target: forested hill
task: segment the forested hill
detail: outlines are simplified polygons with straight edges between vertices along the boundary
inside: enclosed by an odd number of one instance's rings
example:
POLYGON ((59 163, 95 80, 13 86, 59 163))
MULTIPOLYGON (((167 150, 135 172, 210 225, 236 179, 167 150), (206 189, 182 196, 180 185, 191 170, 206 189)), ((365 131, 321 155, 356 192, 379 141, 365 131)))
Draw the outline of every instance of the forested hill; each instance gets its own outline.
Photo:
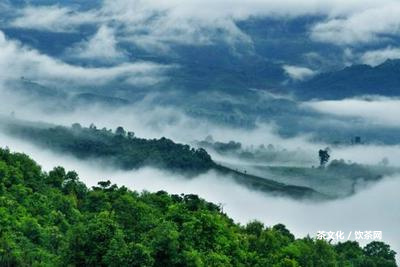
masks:
POLYGON ((6 125, 9 132, 61 153, 68 153, 72 154, 80 159, 91 159, 95 158, 107 160, 108 163, 123 169, 128 170, 134 169, 149 165, 174 171, 200 173, 208 170, 215 165, 210 156, 204 149, 196 149, 192 148, 188 145, 178 144, 167 138, 155 139, 146 139, 135 137, 134 132, 126 132, 122 127, 118 127, 115 131, 106 128, 98 129, 93 124, 88 128, 83 127, 79 124, 75 124, 70 127, 28 124, 21 122, 11 122, 6 125))
POLYGON ((146 166, 153 166, 188 176, 193 176, 210 171, 214 171, 221 175, 232 179, 236 182, 253 190, 299 198, 313 198, 324 199, 328 197, 321 194, 310 188, 301 186, 293 186, 233 170, 216 164, 206 150, 192 148, 188 145, 179 144, 165 138, 157 139, 144 139, 135 137, 134 132, 127 132, 120 126, 114 131, 104 128, 99 130, 93 125, 88 128, 75 124, 70 127, 55 126, 24 122, 15 120, 7 120, 5 130, 10 134, 59 153, 65 153, 70 154, 80 159, 94 159, 102 161, 105 165, 119 168, 125 170, 131 170, 146 166))
POLYGON ((99 186, 89 189, 81 182, 75 172, 66 172, 62 167, 58 167, 48 173, 44 173, 36 163, 24 154, 14 154, 0 148, 0 266, 209 266, 396 266, 395 253, 387 244, 375 241, 362 248, 355 242, 349 241, 335 245, 308 237, 298 240, 281 224, 269 227, 255 221, 243 226, 236 224, 216 205, 205 201, 194 195, 171 195, 162 191, 155 193, 140 193, 105 182, 99 182, 99 186))

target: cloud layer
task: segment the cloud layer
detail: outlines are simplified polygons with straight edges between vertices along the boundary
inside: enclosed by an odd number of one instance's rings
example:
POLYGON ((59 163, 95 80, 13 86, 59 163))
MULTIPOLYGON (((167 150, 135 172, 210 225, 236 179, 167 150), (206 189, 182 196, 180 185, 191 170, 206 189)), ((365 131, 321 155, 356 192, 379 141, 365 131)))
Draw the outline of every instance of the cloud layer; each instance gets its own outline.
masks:
POLYGON ((17 10, 17 17, 10 22, 10 26, 20 28, 24 28, 57 32, 68 32, 77 30, 81 25, 89 23, 97 22, 98 20, 93 12, 79 12, 67 7, 56 5, 52 6, 28 6, 20 10, 17 10))
POLYGON ((115 35, 114 29, 107 26, 103 24, 98 30, 96 34, 92 36, 87 40, 82 41, 66 51, 66 56, 72 58, 94 60, 102 62, 118 62, 124 60, 125 56, 124 51, 119 48, 115 35))
POLYGON ((389 59, 400 59, 400 48, 394 47, 389 46, 385 48, 376 50, 368 51, 364 53, 361 57, 361 62, 372 66, 376 66, 384 62, 389 59))
POLYGON ((387 38, 387 35, 397 35, 399 31, 400 20, 398 15, 400 10, 400 2, 393 0, 372 1, 352 0, 351 1, 337 0, 320 1, 314 0, 284 0, 279 2, 270 0, 229 1, 193 0, 184 2, 176 0, 167 1, 147 0, 104 0, 101 7, 85 11, 77 11, 70 7, 58 6, 28 6, 18 12, 16 18, 10 22, 11 26, 59 32, 77 30, 81 25, 90 24, 111 24, 118 28, 119 36, 136 44, 143 48, 166 50, 171 43, 198 45, 203 44, 208 44, 217 40, 223 40, 231 44, 239 42, 251 43, 251 39, 237 27, 236 22, 256 17, 270 17, 293 18, 307 15, 316 16, 326 16, 325 20, 317 23, 311 28, 310 36, 315 40, 343 45, 369 42, 387 38), (374 18, 374 23, 370 23, 370 18, 374 18))
POLYGON ((117 79, 131 81, 132 77, 146 79, 153 79, 156 83, 163 71, 168 67, 148 62, 123 63, 109 67, 84 67, 77 65, 72 65, 39 52, 31 48, 24 46, 17 42, 7 39, 4 34, 0 31, 0 82, 6 80, 18 79, 22 77, 35 81, 39 80, 41 82, 61 86, 65 83, 79 85, 102 85, 113 81, 117 79))
POLYGON ((400 125, 400 119, 398 115, 400 112, 400 99, 396 98, 376 97, 370 97, 366 98, 356 98, 340 100, 316 101, 305 103, 304 105, 323 113, 347 117, 358 117, 363 119, 372 124, 384 126, 397 127, 400 125))
POLYGON ((400 18, 398 15, 400 12, 400 3, 397 1, 378 1, 379 5, 349 15, 344 17, 334 17, 329 19, 324 22, 319 23, 313 27, 311 37, 317 40, 342 45, 375 42, 388 37, 400 34, 400 18), (371 23, 371 19, 373 19, 373 23, 371 23))
POLYGON ((300 80, 300 81, 311 77, 315 75, 316 73, 316 72, 308 68, 304 67, 287 65, 284 65, 283 68, 289 77, 294 80, 300 80))

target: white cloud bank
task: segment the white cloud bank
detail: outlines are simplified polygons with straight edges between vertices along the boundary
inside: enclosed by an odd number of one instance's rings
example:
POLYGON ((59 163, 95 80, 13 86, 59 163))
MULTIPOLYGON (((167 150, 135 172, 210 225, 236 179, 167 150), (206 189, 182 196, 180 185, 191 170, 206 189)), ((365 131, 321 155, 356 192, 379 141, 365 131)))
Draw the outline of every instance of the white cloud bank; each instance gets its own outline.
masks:
POLYGON ((156 83, 167 67, 162 65, 147 62, 125 63, 109 67, 85 67, 69 64, 41 53, 31 48, 24 46, 17 42, 7 39, 0 30, 0 82, 9 79, 18 79, 22 76, 32 81, 40 80, 40 82, 55 84, 59 86, 64 83, 69 85, 73 84, 84 85, 102 85, 117 79, 130 81, 131 77, 153 79, 156 83))
POLYGON ((395 127, 399 127, 400 123, 400 117, 397 115, 400 114, 400 99, 396 98, 376 97, 372 97, 368 98, 358 98, 339 100, 313 101, 306 103, 303 105, 310 107, 319 112, 329 114, 348 117, 359 117, 373 124, 378 125, 395 127))
POLYGON ((381 38, 381 34, 399 34, 399 19, 400 2, 393 0, 328 0, 324 1, 314 0, 284 0, 280 1, 266 0, 231 1, 195 0, 188 1, 172 0, 168 1, 148 0, 104 0, 100 8, 82 12, 74 10, 70 7, 58 6, 29 6, 18 12, 16 18, 10 22, 12 26, 17 27, 53 31, 72 31, 85 24, 102 24, 106 23, 116 25, 120 36, 144 48, 163 50, 168 49, 169 43, 190 44, 194 45, 203 44, 208 44, 216 40, 223 40, 231 44, 239 42, 251 44, 251 39, 237 27, 236 22, 254 17, 295 17, 307 15, 321 15, 327 17, 326 21, 318 23, 311 30, 311 37, 316 40, 341 44, 349 44, 374 41, 381 38))
POLYGON ((115 35, 114 29, 109 27, 103 24, 98 30, 96 34, 89 39, 81 42, 65 52, 67 57, 85 59, 102 61, 107 62, 119 62, 124 59, 125 55, 123 51, 118 48, 118 44, 115 35))
POLYGON ((283 68, 286 74, 293 80, 298 80, 300 81, 305 79, 310 78, 316 74, 316 72, 308 68, 304 67, 287 65, 284 65, 283 68))
POLYGON ((70 8, 57 5, 52 6, 28 6, 23 9, 17 11, 17 16, 12 22, 11 20, 10 26, 21 28, 26 28, 39 30, 43 30, 55 32, 67 32, 74 31, 80 26, 88 23, 92 23, 98 20, 95 16, 95 14, 90 12, 79 12, 75 11, 70 8))
MULTIPOLYGON (((190 144, 195 140, 203 140, 210 134, 216 141, 225 142, 234 141, 241 142, 244 148, 249 147, 256 148, 260 145, 272 144, 280 149, 286 149, 290 151, 301 151, 307 156, 314 155, 318 160, 317 151, 330 145, 323 143, 312 142, 313 135, 299 135, 295 137, 287 138, 281 137, 276 126, 272 124, 259 124, 253 129, 242 129, 219 125, 202 119, 189 117, 177 108, 154 106, 151 101, 147 102, 146 100, 132 104, 127 107, 116 109, 104 106, 92 105, 81 107, 69 112, 62 112, 48 113, 47 109, 30 102, 23 100, 12 101, 12 97, 7 96, 7 101, 0 106, 0 115, 9 115, 12 110, 15 116, 24 120, 39 121, 60 125, 69 126, 77 122, 87 127, 93 122, 99 128, 115 129, 120 125, 127 130, 135 132, 136 136, 148 139, 166 137, 176 142, 190 144)), ((375 145, 356 146, 335 148, 332 151, 331 159, 342 159, 364 164, 377 164, 387 157, 391 165, 400 167, 400 146, 396 145, 387 146, 375 145)), ((224 161, 227 159, 219 158, 218 160, 224 161)), ((0 98, 6 98, 0 94, 0 98)))
POLYGON ((339 16, 330 18, 324 22, 319 23, 312 28, 311 37, 316 40, 321 41, 344 45, 373 42, 384 39, 383 35, 398 35, 400 32, 400 1, 376 1, 377 5, 346 16, 339 16))
POLYGON ((371 66, 376 66, 383 63, 384 62, 389 59, 400 59, 400 48, 389 47, 385 47, 387 48, 377 50, 369 51, 365 53, 361 56, 361 62, 365 64, 367 64, 371 66))

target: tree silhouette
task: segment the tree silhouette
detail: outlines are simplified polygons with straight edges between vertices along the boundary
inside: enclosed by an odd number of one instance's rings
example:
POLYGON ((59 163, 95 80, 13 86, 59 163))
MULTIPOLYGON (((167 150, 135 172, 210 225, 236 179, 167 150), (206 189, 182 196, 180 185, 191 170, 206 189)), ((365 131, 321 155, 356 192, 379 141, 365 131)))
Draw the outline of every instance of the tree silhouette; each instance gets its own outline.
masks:
POLYGON ((125 136, 126 134, 126 132, 124 128, 120 126, 118 128, 117 126, 115 133, 117 134, 115 135, 125 136))
POLYGON ((329 148, 327 148, 324 150, 320 149, 319 152, 320 163, 320 167, 324 167, 328 162, 330 157, 329 152, 329 148))

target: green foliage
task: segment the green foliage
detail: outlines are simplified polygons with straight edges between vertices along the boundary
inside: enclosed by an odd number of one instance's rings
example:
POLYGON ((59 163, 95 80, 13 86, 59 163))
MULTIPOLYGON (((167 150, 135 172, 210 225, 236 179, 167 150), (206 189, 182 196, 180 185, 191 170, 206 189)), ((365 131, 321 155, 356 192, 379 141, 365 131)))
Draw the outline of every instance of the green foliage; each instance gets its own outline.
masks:
MULTIPOLYGON (((163 168, 174 171, 183 171, 191 173, 197 173, 206 171, 215 166, 209 154, 203 149, 196 149, 192 148, 188 145, 178 144, 166 138, 156 139, 146 139, 136 138, 133 132, 127 132, 122 127, 118 127, 114 133, 110 130, 104 128, 100 130, 93 125, 88 128, 84 128, 78 124, 74 124, 69 128, 60 126, 49 128, 15 123, 8 126, 8 130, 15 135, 32 140, 35 143, 63 153, 69 153, 79 158, 84 159, 92 158, 101 159, 118 167, 129 170, 138 168, 148 165, 163 168)), ((57 184, 57 172, 52 178, 57 184)))
POLYGON ((255 221, 243 226, 236 224, 222 212, 219 206, 205 201, 194 195, 170 195, 162 190, 156 193, 139 193, 112 184, 108 181, 100 182, 98 186, 89 189, 81 182, 75 172, 67 172, 60 166, 48 173, 43 173, 37 164, 23 154, 14 154, 0 148, 0 266, 283 266, 395 266, 395 252, 387 245, 381 242, 372 242, 363 249, 355 242, 341 243, 335 246, 326 242, 309 238, 297 239, 281 224, 266 228, 262 223, 255 221))
MULTIPOLYGON (((326 195, 320 194, 311 188, 300 186, 289 186, 285 184, 269 180, 264 177, 259 177, 228 168, 215 163, 205 149, 201 148, 197 149, 192 148, 188 145, 179 144, 165 138, 158 139, 144 139, 136 138, 134 133, 125 131, 121 126, 114 131, 104 128, 100 130, 92 123, 88 129, 76 123, 69 128, 60 126, 52 127, 38 123, 28 123, 16 120, 10 120, 7 125, 7 129, 11 135, 30 140, 35 144, 59 153, 68 153, 80 159, 94 159, 107 166, 111 166, 126 170, 136 169, 146 166, 155 167, 182 174, 186 177, 191 177, 212 170, 229 177, 237 182, 254 190, 285 195, 296 198, 302 198, 311 197, 323 199, 326 195)), ((82 194, 82 188, 78 182, 68 183, 76 178, 76 173, 72 172, 67 173, 67 179, 63 182, 64 169, 57 168, 49 173, 48 179, 53 186, 67 190, 74 190, 76 194, 82 194), (68 188, 63 183, 69 184, 68 188)), ((192 204, 197 203, 194 198, 192 204)))

